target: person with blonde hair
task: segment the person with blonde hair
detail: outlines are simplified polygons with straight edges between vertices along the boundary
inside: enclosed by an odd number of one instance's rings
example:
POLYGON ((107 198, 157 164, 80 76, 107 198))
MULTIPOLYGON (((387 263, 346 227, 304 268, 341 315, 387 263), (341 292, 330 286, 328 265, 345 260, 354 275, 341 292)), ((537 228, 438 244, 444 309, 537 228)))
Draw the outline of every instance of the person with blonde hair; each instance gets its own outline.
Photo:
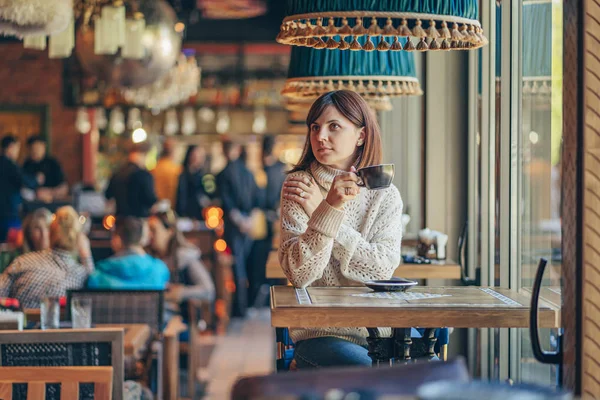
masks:
POLYGON ((23 308, 39 308, 41 300, 47 297, 58 297, 65 296, 68 289, 78 289, 83 287, 89 275, 94 269, 89 240, 81 231, 82 227, 78 213, 70 206, 65 206, 57 209, 49 231, 50 248, 44 250, 31 252, 17 257, 9 266, 0 277, 0 297, 6 297, 17 298, 23 308), (78 256, 81 263, 76 260, 78 256))
POLYGON ((22 243, 22 252, 25 253, 44 250, 50 248, 50 225, 52 221, 52 214, 47 208, 39 208, 26 216, 23 222, 22 231, 23 238, 22 243))

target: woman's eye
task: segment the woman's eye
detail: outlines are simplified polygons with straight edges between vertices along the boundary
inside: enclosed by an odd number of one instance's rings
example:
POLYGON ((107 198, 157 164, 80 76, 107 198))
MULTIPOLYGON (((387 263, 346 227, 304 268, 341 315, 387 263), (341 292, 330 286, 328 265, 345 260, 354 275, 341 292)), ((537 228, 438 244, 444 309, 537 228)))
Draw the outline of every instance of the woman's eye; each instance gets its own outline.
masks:
POLYGON ((319 130, 319 126, 317 125, 312 125, 310 129, 311 129, 311 132, 318 132, 319 130))
POLYGON ((335 123, 333 123, 330 125, 330 129, 333 130, 338 130, 340 127, 341 126, 335 123))

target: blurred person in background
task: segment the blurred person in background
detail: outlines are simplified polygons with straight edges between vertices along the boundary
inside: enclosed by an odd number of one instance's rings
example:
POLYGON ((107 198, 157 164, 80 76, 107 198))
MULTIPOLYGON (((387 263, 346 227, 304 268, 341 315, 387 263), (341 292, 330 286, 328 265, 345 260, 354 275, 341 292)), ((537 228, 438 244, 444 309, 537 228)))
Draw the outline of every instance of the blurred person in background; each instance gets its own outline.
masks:
POLYGON ((170 207, 174 207, 176 203, 178 184, 178 178, 182 172, 182 166, 175 161, 176 151, 175 153, 176 144, 173 139, 166 139, 163 145, 162 153, 155 167, 151 172, 154 179, 156 195, 159 200, 169 200, 170 204, 170 207))
POLYGON ((50 225, 52 221, 52 214, 47 208, 39 208, 26 216, 23 222, 22 231, 22 247, 23 253, 45 250, 50 247, 50 225))
POLYGON ((209 206, 211 201, 209 195, 206 193, 203 182, 203 178, 206 173, 205 164, 206 166, 206 152, 204 148, 194 145, 190 145, 187 150, 182 166, 183 170, 179 176, 175 208, 175 210, 179 216, 202 220, 204 219, 202 212, 203 208, 209 206))
POLYGON ((108 200, 115 199, 116 203, 116 216, 129 216, 147 218, 150 214, 150 210, 157 200, 154 187, 154 179, 150 173, 146 168, 146 156, 150 149, 150 145, 146 141, 132 144, 129 153, 127 163, 114 173, 110 179, 108 186, 105 192, 105 196, 108 200))
POLYGON ((137 290, 164 290, 169 280, 169 271, 164 262, 146 253, 144 247, 148 241, 149 233, 147 223, 143 218, 130 217, 117 217, 111 239, 111 245, 114 255, 97 263, 96 269, 90 276, 87 283, 87 288, 98 289, 137 290))
POLYGON ((41 201, 50 202, 58 198, 65 198, 68 194, 68 188, 62 168, 59 162, 54 158, 47 154, 47 144, 44 138, 38 135, 33 135, 27 140, 28 156, 23 165, 23 170, 26 174, 35 178, 39 185, 37 192, 37 196, 41 201))
POLYGON ((35 179, 24 174, 21 169, 16 163, 19 155, 20 145, 15 136, 8 134, 1 139, 0 148, 1 152, 0 157, 0 242, 5 242, 10 229, 16 231, 21 227, 20 216, 19 214, 22 202, 21 189, 26 188, 34 189, 37 185, 35 179))
POLYGON ((275 226, 279 219, 279 212, 281 191, 285 180, 286 165, 278 160, 273 153, 276 142, 275 136, 270 135, 264 135, 262 143, 262 164, 266 181, 264 185, 259 186, 260 200, 260 207, 266 216, 267 226, 267 233, 265 238, 253 242, 252 249, 249 258, 249 266, 248 270, 249 278, 249 298, 250 304, 254 304, 259 307, 265 305, 268 298, 267 291, 264 296, 259 296, 261 289, 266 283, 266 266, 269 255, 273 247, 273 240, 275 232, 275 226))
POLYGON ((188 313, 181 312, 186 309, 186 301, 192 299, 214 301, 216 296, 216 289, 211 275, 207 270, 202 262, 200 249, 187 241, 177 226, 177 215, 171 210, 155 212, 148 220, 150 232, 149 252, 165 262, 170 272, 170 281, 166 298, 168 311, 181 314, 186 319, 188 313))
POLYGON ((47 297, 61 297, 66 295, 66 291, 70 289, 79 289, 83 287, 89 275, 94 269, 89 240, 81 231, 82 227, 78 213, 70 206, 65 206, 58 209, 50 226, 50 248, 44 250, 31 252, 17 257, 9 266, 0 277, 0 297, 6 297, 17 298, 23 308, 39 308, 41 300, 47 297), (77 255, 81 261, 81 265, 77 260, 77 255))
POLYGON ((217 188, 224 213, 224 238, 233 255, 234 261, 233 269, 236 289, 234 296, 232 312, 234 316, 245 316, 248 305, 248 291, 247 287, 248 279, 247 271, 248 259, 252 244, 249 234, 253 227, 250 215, 252 211, 259 203, 258 189, 253 175, 240 157, 243 147, 238 143, 227 140, 222 143, 224 154, 228 161, 227 165, 216 177, 217 188))

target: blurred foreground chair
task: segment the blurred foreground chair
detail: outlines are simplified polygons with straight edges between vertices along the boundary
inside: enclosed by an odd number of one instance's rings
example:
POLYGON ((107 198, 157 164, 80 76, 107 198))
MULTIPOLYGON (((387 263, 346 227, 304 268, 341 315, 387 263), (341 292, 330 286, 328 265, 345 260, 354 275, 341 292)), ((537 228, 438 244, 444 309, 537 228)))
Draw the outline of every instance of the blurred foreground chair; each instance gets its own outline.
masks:
POLYGON ((0 399, 11 400, 19 398, 18 394, 13 394, 13 384, 27 384, 27 399, 46 400, 47 383, 60 382, 60 399, 71 400, 79 399, 80 383, 93 384, 93 400, 112 400, 113 367, 0 367, 0 399))
POLYGON ((421 384, 441 380, 448 380, 456 382, 468 382, 470 378, 463 358, 457 358, 447 362, 419 363, 395 366, 387 368, 329 368, 285 374, 274 374, 263 376, 240 378, 235 384, 232 390, 231 398, 238 400, 263 399, 273 399, 286 397, 305 398, 321 398, 332 389, 337 389, 345 393, 354 392, 365 394, 366 398, 375 398, 385 395, 415 396, 421 384))
MULTIPOLYGON (((115 328, 97 328, 89 330, 50 330, 0 331, 0 371, 0 381, 4 380, 8 375, 3 371, 18 367, 34 367, 41 371, 46 371, 53 367, 75 367, 79 369, 85 367, 110 367, 112 378, 112 397, 116 400, 122 400, 124 395, 123 386, 123 342, 124 334, 123 329, 115 328)), ((62 379, 56 379, 45 385, 44 395, 49 394, 48 399, 59 399, 60 388, 56 388, 58 383, 66 381, 62 379)), ((24 381, 19 381, 15 386, 11 385, 12 399, 27 399, 27 387, 17 384, 24 381)), ((78 389, 85 399, 90 397, 96 389, 87 385, 81 385, 78 389)), ((0 391, 0 398, 4 399, 11 398, 7 392, 0 391)), ((38 373, 35 380, 45 380, 38 373)), ((28 398, 44 399, 40 395, 28 398)), ((83 380, 86 384, 91 381, 83 380)))

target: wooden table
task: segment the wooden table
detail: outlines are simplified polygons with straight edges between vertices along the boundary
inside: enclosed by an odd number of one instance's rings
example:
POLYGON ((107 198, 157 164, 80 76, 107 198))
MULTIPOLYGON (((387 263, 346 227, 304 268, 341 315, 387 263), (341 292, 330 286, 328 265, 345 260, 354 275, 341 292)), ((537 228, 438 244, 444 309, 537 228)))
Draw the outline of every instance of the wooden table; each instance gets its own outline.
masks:
MULTIPOLYGON (((461 273, 460 267, 456 262, 449 260, 443 261, 432 261, 432 264, 401 264, 395 271, 393 276, 409 279, 461 279, 461 273)), ((266 267, 266 277, 269 279, 285 279, 286 277, 279 263, 277 251, 272 251, 269 255, 266 267)))
MULTIPOLYGON (((433 355, 433 348, 435 344, 434 327, 483 328, 525 328, 529 326, 529 312, 530 296, 527 292, 496 288, 480 287, 416 287, 407 292, 408 297, 394 293, 383 293, 391 298, 364 297, 379 295, 365 287, 310 287, 306 289, 297 289, 290 286, 272 286, 271 291, 271 324, 275 327, 292 327, 313 328, 336 327, 378 327, 390 326, 394 328, 393 338, 382 344, 383 338, 378 338, 375 329, 369 328, 369 353, 375 363, 395 358, 410 359, 410 327, 418 327, 427 328, 424 336, 429 342, 429 355, 433 355), (410 298, 414 296, 421 296, 425 298, 410 298)), ((559 312, 555 307, 540 299, 539 310, 539 322, 541 327, 559 327, 559 312)))

